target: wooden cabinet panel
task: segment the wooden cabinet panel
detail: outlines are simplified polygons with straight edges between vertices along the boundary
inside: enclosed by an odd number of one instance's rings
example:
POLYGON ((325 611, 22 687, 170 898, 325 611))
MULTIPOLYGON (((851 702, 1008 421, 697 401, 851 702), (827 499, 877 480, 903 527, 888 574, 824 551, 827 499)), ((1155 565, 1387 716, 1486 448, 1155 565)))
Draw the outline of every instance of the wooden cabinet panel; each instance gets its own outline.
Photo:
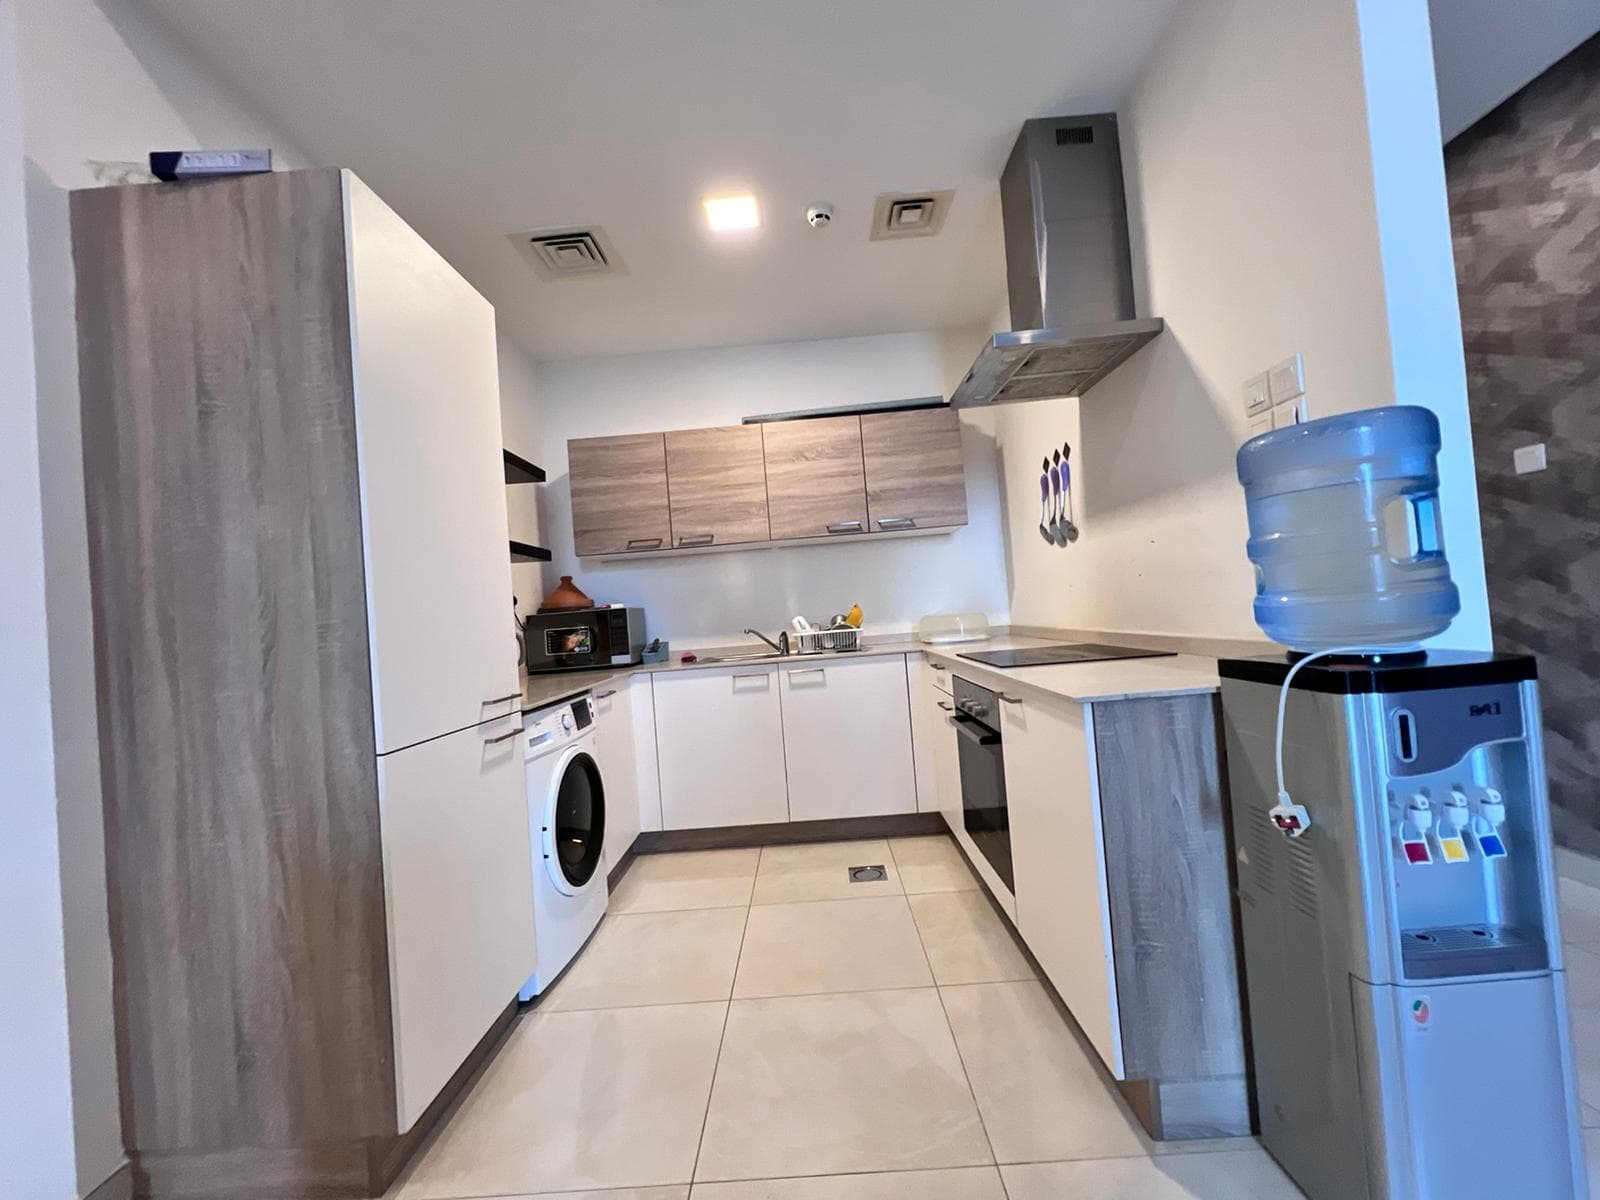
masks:
POLYGON ((1093 748, 1093 720, 1091 707, 1066 701, 1049 702, 1028 698, 1000 705, 1014 872, 1017 926, 1029 948, 1115 1078, 1124 1078, 1098 783, 1093 748))
POLYGON ((830 658, 823 664, 798 663, 779 667, 790 820, 828 819, 912 812, 916 809, 905 657, 901 655, 853 659, 830 658))
POLYGON ((783 748, 783 734, 776 666, 715 668, 653 675, 663 826, 666 830, 719 827, 781 822, 789 820, 783 748))
POLYGON ((664 437, 670 500, 672 546, 680 548, 755 542, 770 540, 765 472, 761 426, 737 426, 669 432, 664 437))
POLYGON ((357 425, 378 752, 393 751, 506 713, 519 693, 514 639, 504 616, 511 592, 494 310, 448 263, 361 181, 344 171, 354 354, 353 372, 357 425))
POLYGON ((646 434, 576 439, 568 441, 568 460, 575 552, 584 556, 664 549, 672 545, 664 434, 646 434))
POLYGON ((966 494, 959 419, 954 409, 945 407, 900 412, 865 414, 860 418, 869 519, 875 532, 961 526, 967 523, 966 494))
POLYGON ((138 1155, 167 1158, 193 1149, 347 1142, 393 1134, 395 1115, 374 742, 340 174, 307 170, 165 187, 96 188, 71 193, 90 582, 94 624, 109 905, 125 1143, 138 1155))
POLYGON ((531 860, 523 759, 518 738, 521 718, 518 714, 380 757, 378 772, 393 993, 395 1067, 400 1131, 413 1124, 532 974, 535 963, 531 860))
POLYGON ((772 539, 823 537, 865 533, 867 513, 860 419, 857 415, 817 419, 773 422, 762 425, 770 526, 772 539))

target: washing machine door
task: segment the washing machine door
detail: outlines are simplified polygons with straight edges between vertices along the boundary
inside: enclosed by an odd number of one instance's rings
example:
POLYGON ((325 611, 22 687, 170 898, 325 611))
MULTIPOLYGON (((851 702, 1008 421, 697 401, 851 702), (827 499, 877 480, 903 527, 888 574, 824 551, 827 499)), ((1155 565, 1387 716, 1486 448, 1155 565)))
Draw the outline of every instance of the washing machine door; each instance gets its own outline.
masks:
POLYGON ((603 782, 596 761, 585 746, 574 746, 563 753, 554 772, 543 821, 544 865, 555 887, 564 894, 575 895, 588 886, 601 864, 605 824, 605 802, 603 782))

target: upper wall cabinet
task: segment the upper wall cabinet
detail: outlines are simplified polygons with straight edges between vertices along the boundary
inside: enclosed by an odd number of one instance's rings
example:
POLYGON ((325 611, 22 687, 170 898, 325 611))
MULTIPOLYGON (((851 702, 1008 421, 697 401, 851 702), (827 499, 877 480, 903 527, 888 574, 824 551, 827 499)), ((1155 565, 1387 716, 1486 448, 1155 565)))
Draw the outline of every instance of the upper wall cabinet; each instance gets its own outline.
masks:
POLYGON ((665 438, 673 548, 689 548, 766 541, 770 539, 762 431, 758 424, 668 432, 665 438))
POLYGON ((868 511, 872 529, 879 532, 962 526, 968 522, 959 419, 954 409, 943 407, 863 415, 860 419, 868 511))
POLYGON ((659 433, 571 440, 568 444, 569 469, 575 550, 580 557, 664 549, 672 545, 672 530, 669 512, 665 436, 659 433))
POLYGON ((580 557, 753 546, 861 534, 941 532, 967 523, 959 418, 951 408, 818 418, 568 441, 575 550, 580 557))
POLYGON ((852 416, 773 422, 759 426, 764 440, 766 483, 772 539, 793 539, 858 534, 866 531, 867 509, 860 417, 852 416))

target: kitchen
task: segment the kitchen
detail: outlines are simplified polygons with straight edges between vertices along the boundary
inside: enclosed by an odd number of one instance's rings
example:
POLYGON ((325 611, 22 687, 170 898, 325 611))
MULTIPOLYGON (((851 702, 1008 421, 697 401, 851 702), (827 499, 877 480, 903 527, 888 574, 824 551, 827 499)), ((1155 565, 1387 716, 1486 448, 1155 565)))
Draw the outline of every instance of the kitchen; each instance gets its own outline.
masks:
MULTIPOLYGON (((52 503, 77 487, 84 566, 57 578, 102 649, 55 671, 100 713, 113 989, 71 988, 76 1170, 152 1196, 392 1193, 418 1200, 501 1194, 774 1195, 1297 1195, 1289 1151, 1256 1133, 1229 818, 1229 772, 1261 743, 1228 740, 1218 660, 1283 655, 1257 626, 1235 451, 1260 428, 1410 401, 1437 417, 1441 521, 1461 613, 1429 650, 1478 652, 1490 646, 1464 385, 1432 314, 1456 303, 1441 182, 1414 164, 1439 155, 1427 17, 1331 3, 1306 20, 1254 3, 1230 25, 1156 4, 1122 23, 1089 3, 1050 17, 1031 5, 985 36, 1002 45, 1030 20, 1091 20, 1069 59, 1039 49, 940 105, 948 124, 909 122, 911 153, 862 134, 849 153, 800 127, 782 69, 768 88, 711 52, 705 76, 789 114, 784 146, 737 105, 667 88, 677 123, 566 64, 537 93, 656 130, 724 114, 723 158, 671 165, 646 136, 628 175, 600 148, 551 183, 484 174, 487 149, 452 173, 418 169, 410 136, 379 137, 359 94, 388 97, 396 126, 448 139, 382 72, 437 41, 470 63, 508 30, 483 13, 452 26, 420 8, 386 29, 385 51, 328 84, 362 22, 359 13, 225 15, 169 0, 154 24, 92 10, 57 41, 22 19, 23 47, 159 63, 189 55, 279 122, 166 125, 111 139, 90 173, 71 130, 22 131, 50 179, 28 195, 38 380, 83 420, 40 429, 75 458, 52 503), (1016 331, 1119 322, 1137 334, 1102 378, 1053 379, 1026 403, 977 395, 1016 331), (1050 151, 1101 150, 1094 228, 1052 237, 1101 269, 1028 280, 1012 258, 1041 262, 1050 151), (120 187, 108 168, 161 145, 215 145, 291 147, 271 176, 120 187), (1250 61, 1265 44, 1285 105, 1195 64, 1250 61), (1110 646, 1091 662, 1015 666, 970 657, 1089 645, 1110 646), (117 798, 169 794, 175 762, 190 805, 161 821, 117 798), (1008 188, 1006 158, 1030 116, 1048 137, 1008 188), (251 403, 197 423, 184 396, 232 390, 251 403), (298 796, 307 825, 248 815, 276 788, 298 796), (167 1018, 176 1008, 207 1012, 231 990, 227 1033, 167 1018), (1233 131, 1202 155, 1187 134, 1196 111, 1233 131), (749 197, 737 229, 717 231, 713 201, 749 197), (583 278, 546 277, 579 232, 583 278), (632 207, 608 200, 621 178, 655 182, 632 207), (329 405, 317 424, 296 415, 296 387, 329 405), (214 913, 202 939, 178 917, 214 913), (316 963, 344 963, 337 990, 316 963)), ((726 31, 735 44, 800 76, 835 61, 836 47, 792 13, 726 31)), ((646 81, 654 37, 684 52, 703 25, 636 13, 628 63, 646 81)), ((870 71, 922 71, 886 12, 859 33, 870 71)), ((439 121, 505 111, 457 67, 439 121)), ((22 64, 23 101, 49 92, 48 52, 22 64)), ((947 31, 917 31, 928 62, 963 61, 947 31)), ((552 121, 532 158, 558 152, 572 132, 552 121)))

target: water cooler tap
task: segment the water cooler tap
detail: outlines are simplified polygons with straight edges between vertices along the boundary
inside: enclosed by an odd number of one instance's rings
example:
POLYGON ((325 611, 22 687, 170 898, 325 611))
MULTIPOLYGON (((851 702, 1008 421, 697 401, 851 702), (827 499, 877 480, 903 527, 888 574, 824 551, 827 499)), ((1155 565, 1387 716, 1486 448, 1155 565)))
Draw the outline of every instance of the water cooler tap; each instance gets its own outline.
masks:
POLYGON ((1496 788, 1484 787, 1478 799, 1477 813, 1472 820, 1472 830, 1485 859, 1507 857, 1507 852, 1503 832, 1506 815, 1503 797, 1496 788))

